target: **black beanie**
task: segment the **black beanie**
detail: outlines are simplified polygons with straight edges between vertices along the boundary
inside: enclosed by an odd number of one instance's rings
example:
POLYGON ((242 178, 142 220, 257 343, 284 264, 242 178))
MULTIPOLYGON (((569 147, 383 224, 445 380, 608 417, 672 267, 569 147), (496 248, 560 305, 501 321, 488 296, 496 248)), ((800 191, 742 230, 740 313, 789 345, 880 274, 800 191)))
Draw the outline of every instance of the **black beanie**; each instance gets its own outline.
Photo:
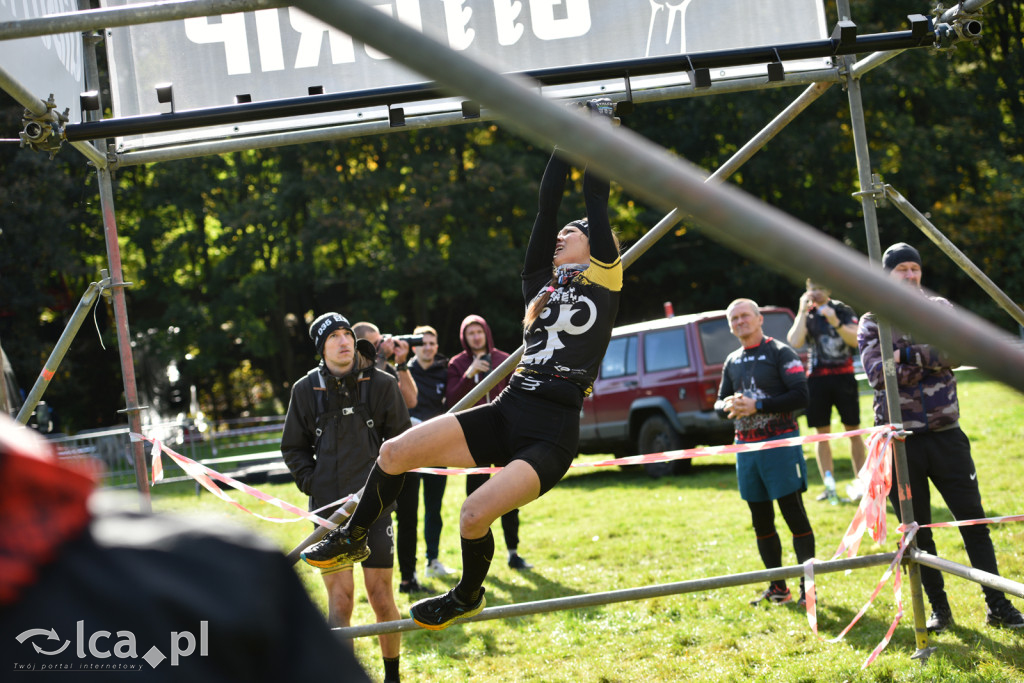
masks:
POLYGON ((913 247, 906 243, 901 242, 891 246, 883 253, 882 260, 883 267, 886 272, 891 272, 898 265, 905 262, 914 262, 921 266, 922 264, 919 252, 913 247))
POLYGON ((309 329, 309 335, 315 346, 317 354, 322 355, 323 345, 327 338, 334 330, 341 329, 346 329, 352 332, 352 328, 348 320, 343 316, 335 312, 330 312, 321 315, 314 320, 309 329))

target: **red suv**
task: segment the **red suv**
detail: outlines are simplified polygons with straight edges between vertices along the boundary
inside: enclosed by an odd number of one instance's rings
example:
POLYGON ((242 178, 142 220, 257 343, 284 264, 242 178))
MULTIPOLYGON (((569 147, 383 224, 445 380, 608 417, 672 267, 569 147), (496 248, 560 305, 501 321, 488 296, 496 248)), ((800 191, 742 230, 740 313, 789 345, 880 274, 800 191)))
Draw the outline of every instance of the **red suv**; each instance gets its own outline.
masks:
MULTIPOLYGON (((739 342, 730 332, 724 310, 671 317, 615 328, 591 395, 585 399, 581 418, 580 453, 612 453, 618 456, 653 453, 705 445, 727 444, 733 441, 733 425, 714 411, 723 363, 728 354, 739 347, 739 342)), ((789 308, 766 306, 762 308, 765 334, 784 341, 795 316, 789 308)), ((643 466, 647 472, 655 477, 688 471, 693 461, 687 459, 643 466)))

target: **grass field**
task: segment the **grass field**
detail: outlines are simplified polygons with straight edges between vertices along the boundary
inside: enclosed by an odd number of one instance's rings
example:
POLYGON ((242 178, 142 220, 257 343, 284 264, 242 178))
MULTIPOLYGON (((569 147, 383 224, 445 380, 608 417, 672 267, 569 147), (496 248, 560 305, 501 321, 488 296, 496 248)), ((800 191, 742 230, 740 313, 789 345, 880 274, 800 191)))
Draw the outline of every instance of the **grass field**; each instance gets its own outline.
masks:
MULTIPOLYGON (((604 683, 635 681, 1024 681, 1024 633, 987 628, 981 588, 957 577, 946 577, 956 626, 931 641, 938 648, 925 664, 909 659, 915 648, 908 586, 903 591, 907 614, 878 660, 862 672, 860 666, 884 635, 895 613, 891 580, 866 614, 841 643, 830 643, 865 603, 885 568, 874 567, 850 572, 817 577, 819 636, 813 636, 804 613, 793 604, 756 609, 747 603, 765 586, 753 585, 525 617, 458 625, 441 632, 413 631, 403 636, 402 671, 404 681, 564 681, 604 683)), ((520 550, 536 567, 521 574, 506 567, 500 525, 495 524, 496 559, 486 583, 490 606, 762 570, 746 506, 738 496, 732 456, 698 459, 690 476, 653 480, 636 470, 584 468, 572 470, 556 488, 521 512, 520 550)), ((1020 484, 1024 469, 1024 396, 971 372, 960 374, 962 425, 970 437, 987 513, 992 516, 1024 513, 1020 484)), ((246 515, 204 493, 197 498, 191 485, 185 484, 156 488, 154 509, 207 513, 251 526, 289 551, 309 532, 309 524, 274 525, 246 515)), ((810 464, 811 488, 804 498, 816 536, 818 559, 830 559, 855 511, 853 504, 833 506, 813 501, 822 486, 815 466, 810 464)), ((1024 582, 1024 525, 1010 523, 991 528, 1002 575, 1024 582)), ((445 496, 441 559, 447 566, 460 567, 457 520, 464 493, 463 479, 454 477, 445 496)), ((380 681, 382 669, 376 637, 355 639, 356 652, 374 679, 380 681)), ((968 562, 956 529, 935 530, 939 555, 963 563, 968 562)), ((325 596, 319 576, 302 564, 295 568, 315 602, 324 608, 325 596)), ((833 441, 841 493, 851 474, 848 445, 833 441)), ((373 621, 357 571, 356 625, 373 621)), ((301 505, 305 500, 291 484, 261 486, 267 492, 301 505)), ((860 554, 894 551, 897 539, 893 534, 883 548, 866 536, 860 554)), ((783 520, 778 520, 786 564, 796 563, 783 520)), ((933 493, 934 521, 952 520, 938 496, 933 493)), ((234 491, 231 495, 253 509, 277 517, 277 513, 234 491)), ((439 593, 455 583, 454 579, 424 581, 439 593)), ((870 397, 862 396, 862 421, 870 425, 870 397)), ((411 600, 395 591, 404 618, 411 600)), ((896 528, 896 518, 889 514, 889 530, 896 528)))

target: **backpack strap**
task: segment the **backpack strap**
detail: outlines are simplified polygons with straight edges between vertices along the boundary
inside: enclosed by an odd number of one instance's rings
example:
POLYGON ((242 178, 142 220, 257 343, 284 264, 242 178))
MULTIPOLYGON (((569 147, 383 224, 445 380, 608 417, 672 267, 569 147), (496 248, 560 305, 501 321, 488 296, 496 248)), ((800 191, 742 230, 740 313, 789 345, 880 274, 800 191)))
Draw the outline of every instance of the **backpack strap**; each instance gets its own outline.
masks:
POLYGON ((323 430, 321 422, 321 418, 327 409, 327 387, 318 365, 307 373, 313 393, 316 408, 315 419, 315 429, 314 452, 318 452, 319 445, 323 430))
MULTIPOLYGON (((360 371, 357 381, 359 396, 358 402, 354 406, 343 408, 341 412, 345 415, 351 415, 355 414, 364 421, 370 433, 374 448, 379 449, 383 439, 376 426, 370 411, 370 392, 372 384, 372 375, 375 369, 372 365, 360 371)), ((327 411, 327 388, 322 374, 318 365, 307 373, 309 377, 316 405, 314 452, 318 451, 320 440, 323 432, 322 417, 327 411)))
POLYGON ((371 438, 375 449, 379 449, 383 439, 377 428, 370 412, 370 391, 372 384, 372 376, 375 371, 375 367, 371 365, 360 372, 357 382, 359 391, 359 401, 354 407, 345 411, 357 412, 361 418, 365 421, 367 427, 371 434, 371 438))

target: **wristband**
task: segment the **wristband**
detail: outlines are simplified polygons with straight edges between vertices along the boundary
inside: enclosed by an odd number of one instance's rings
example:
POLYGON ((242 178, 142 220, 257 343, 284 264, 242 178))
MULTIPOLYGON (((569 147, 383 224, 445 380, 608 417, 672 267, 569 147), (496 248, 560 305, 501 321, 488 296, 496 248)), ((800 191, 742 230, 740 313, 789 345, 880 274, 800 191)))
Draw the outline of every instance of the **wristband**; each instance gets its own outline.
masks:
POLYGON ((758 399, 755 403, 755 410, 758 412, 762 411, 762 407, 763 405, 762 400, 758 399))
POLYGON ((397 367, 396 370, 399 372, 405 371, 406 372, 410 372, 410 370, 408 366, 403 364, 397 367))

